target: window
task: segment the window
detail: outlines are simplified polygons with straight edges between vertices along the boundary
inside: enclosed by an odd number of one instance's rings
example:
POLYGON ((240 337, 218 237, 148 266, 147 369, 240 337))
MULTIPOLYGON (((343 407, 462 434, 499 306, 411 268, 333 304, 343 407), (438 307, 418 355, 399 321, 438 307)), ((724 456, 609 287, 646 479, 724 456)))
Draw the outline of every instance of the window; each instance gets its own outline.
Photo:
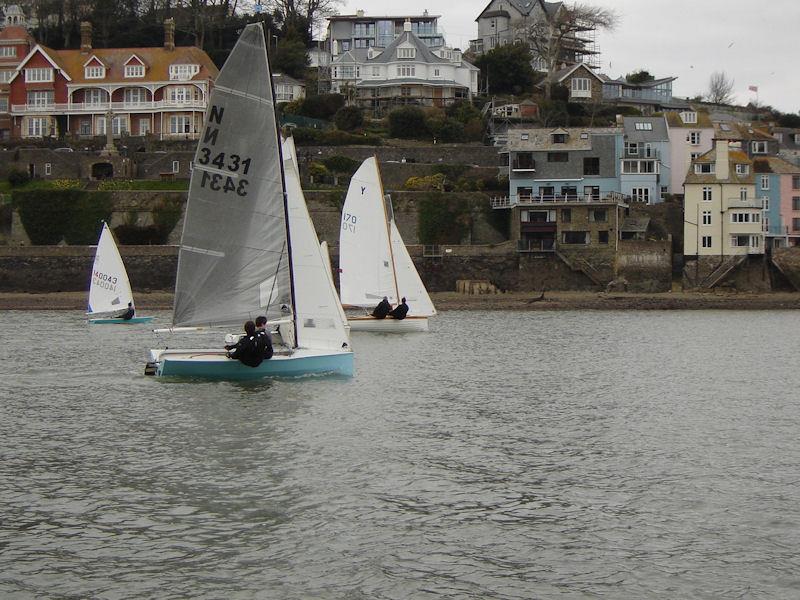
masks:
POLYGON ((708 202, 712 201, 712 188, 710 187, 703 187, 702 190, 702 200, 706 202, 708 202))
MULTIPOLYGON (((517 187, 517 196, 519 200, 530 200, 533 194, 532 187, 517 187)), ((527 221, 527 218, 523 215, 522 221, 527 221)), ((527 211, 523 211, 523 213, 527 213, 527 211)))
POLYGON ((701 155, 701 153, 697 152, 692 152, 690 156, 691 156, 691 160, 694 161, 700 157, 701 155))
POLYGON ((84 100, 86 104, 93 105, 98 105, 103 103, 107 100, 106 91, 99 89, 95 88, 91 89, 85 90, 84 95, 84 100))
POLYGON ((635 124, 635 129, 641 131, 652 131, 653 127, 652 128, 652 123, 648 122, 638 122, 636 123, 635 124))
POLYGON ((571 209, 567 208, 563 208, 565 209, 561 209, 561 221, 564 223, 570 223, 571 221, 571 209))
POLYGON ((380 67, 376 66, 373 66, 372 69, 372 77, 380 77, 380 67))
POLYGON ((406 86, 404 86, 400 88, 402 98, 403 97, 411 97, 411 88, 406 86))
POLYGON ((397 77, 415 77, 415 65, 403 65, 396 67, 397 77))
POLYGON ((355 39, 354 42, 354 47, 357 48, 368 48, 372 46, 372 39, 355 39))
POLYGON ((760 236, 754 235, 731 235, 731 247, 745 247, 758 248, 760 245, 760 236))
POLYGON ((622 170, 623 174, 652 173, 656 172, 654 161, 638 160, 622 160, 622 170))
POLYGON ((552 142, 555 144, 561 144, 566 143, 567 139, 567 134, 561 133, 555 133, 553 134, 552 135, 552 142))
POLYGON ((597 222, 607 222, 608 218, 608 213, 607 209, 592 209, 590 212, 590 221, 597 222))
POLYGON ((434 77, 440 77, 440 70, 439 68, 435 68, 434 71, 434 77))
POLYGON ((0 97, 0 112, 8 112, 8 98, 6 97, 0 97))
POLYGON ((697 123, 697 113, 693 111, 685 111, 680 114, 682 121, 686 124, 697 123))
POLYGON ((94 65, 85 67, 85 79, 101 79, 105 77, 105 67, 96 65, 94 65))
POLYGON ((345 52, 350 50, 350 41, 348 40, 342 40, 340 41, 341 51, 345 52))
POLYGON ((571 80, 571 97, 590 98, 591 96, 591 81, 587 78, 580 78, 576 77, 571 80))
POLYGON ((170 127, 169 132, 172 134, 191 133, 191 118, 187 115, 174 115, 170 116, 169 127, 170 127))
POLYGON ((199 65, 193 64, 177 64, 169 66, 169 80, 186 80, 190 79, 199 72, 199 65))
POLYGON ((124 90, 124 103, 129 104, 136 105, 145 103, 147 100, 147 91, 143 88, 129 88, 124 90))
POLYGON ((742 187, 744 188, 740 188, 740 200, 745 201, 747 200, 748 193, 747 188, 742 187))
POLYGON ((695 174, 711 174, 715 173, 715 163, 701 163, 695 165, 695 174))
POLYGON ((751 213, 737 212, 731 212, 731 223, 755 223, 760 222, 760 215, 751 213))
POLYGON ((535 162, 532 152, 517 152, 519 153, 514 153, 512 167, 513 170, 535 170, 535 162))
POLYGON ((415 56, 415 48, 397 48, 397 55, 398 59, 413 59, 415 56))
POLYGON ((694 131, 689 133, 687 140, 692 145, 699 145, 701 140, 701 136, 700 132, 694 132, 694 131))
POLYGON ((375 23, 354 23, 354 37, 374 37, 375 33, 375 23))
POLYGON ((51 163, 45 163, 44 168, 44 173, 47 177, 47 175, 51 175, 52 171, 51 163))
POLYGON ((583 231, 563 231, 562 234, 562 240, 564 244, 576 244, 585 245, 589 243, 589 232, 583 231))
POLYGON ((29 106, 44 107, 52 105, 54 101, 54 90, 36 90, 27 92, 27 102, 29 106))
POLYGON ((561 186, 561 195, 568 199, 570 198, 577 199, 577 187, 573 186, 561 186))
POLYGON ((172 160, 172 172, 175 173, 179 173, 180 171, 180 162, 176 160, 172 160))
POLYGON ((131 64, 125 66, 124 73, 124 77, 129 78, 139 78, 144 77, 145 73, 144 65, 138 64, 131 64))
POLYGON ((773 135, 775 138, 779 143, 783 143, 783 133, 777 132, 779 133, 774 133, 773 135))
POLYGON ((4 83, 8 83, 10 80, 15 71, 13 70, 0 70, 0 84, 4 83))
POLYGON ((140 119, 139 124, 139 135, 143 136, 147 135, 150 131, 150 121, 147 119, 140 119))
POLYGON ((568 162, 569 156, 567 152, 547 152, 547 162, 568 162))
POLYGON ((528 141, 529 139, 529 134, 527 133, 522 133, 521 136, 520 135, 522 141, 528 141))
POLYGON ((792 189, 796 190, 800 189, 800 176, 796 175, 795 174, 792 178, 792 189))
POLYGON ((173 87, 169 89, 169 99, 171 103, 176 104, 181 104, 188 103, 192 98, 192 92, 191 88, 185 87, 173 87))
POLYGON ((706 210, 702 211, 702 225, 706 226, 710 226, 712 223, 712 212, 710 211, 704 211, 706 210))
POLYGON ((600 161, 599 157, 584 157, 583 162, 583 175, 600 175, 600 161))
POLYGON ((54 81, 54 74, 52 68, 25 68, 25 82, 50 82, 54 81))
POLYGON ((639 146, 637 142, 625 142, 625 151, 627 155, 632 156, 638 156, 639 152, 639 146))
POLYGON ((49 119, 46 117, 29 117, 27 123, 27 137, 43 137, 49 133, 49 119))
POLYGON ((650 188, 632 188, 631 193, 631 197, 633 201, 648 203, 649 205, 650 199, 650 188))
POLYGON ((763 205, 763 209, 765 210, 769 210, 769 197, 766 196, 762 198, 763 205))
POLYGON ((768 145, 766 141, 753 141, 751 145, 752 153, 757 154, 766 154, 768 150, 768 145))
POLYGON ((800 231, 800 218, 793 218, 792 221, 792 230, 795 231, 800 231))
POLYGON ((792 210, 795 211, 800 211, 800 197, 796 196, 792 198, 792 210))
POLYGON ((0 46, 0 58, 11 57, 16 57, 16 46, 0 46))
POLYGON ((702 236, 702 247, 705 248, 711 248, 712 246, 712 236, 702 236))
POLYGON ((603 231, 599 231, 598 234, 598 242, 601 244, 608 244, 609 242, 609 231, 605 230, 603 231))
POLYGON ((79 135, 88 136, 92 134, 91 125, 91 121, 88 119, 81 119, 79 126, 79 135))
POLYGON ((764 190, 768 190, 770 189, 770 185, 769 176, 767 175, 761 175, 760 179, 761 185, 761 189, 764 190))
POLYGON ((736 171, 737 175, 747 175, 749 172, 749 165, 745 164, 736 164, 736 171))

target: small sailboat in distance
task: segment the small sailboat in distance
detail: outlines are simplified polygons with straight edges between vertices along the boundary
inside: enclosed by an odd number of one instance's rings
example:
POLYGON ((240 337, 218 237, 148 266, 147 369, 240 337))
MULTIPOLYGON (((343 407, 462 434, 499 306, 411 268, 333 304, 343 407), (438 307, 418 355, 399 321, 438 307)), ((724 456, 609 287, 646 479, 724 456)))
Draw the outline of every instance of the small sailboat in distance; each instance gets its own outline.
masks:
POLYGON ((104 221, 95 255, 91 275, 87 316, 90 324, 125 324, 148 323, 154 318, 150 316, 141 317, 133 316, 127 319, 122 316, 129 311, 134 314, 135 310, 130 282, 120 254, 111 231, 104 221))
POLYGON ((374 156, 365 160, 352 177, 342 211, 339 254, 340 292, 342 304, 348 308, 372 309, 385 297, 395 306, 404 297, 409 308, 407 316, 401 320, 389 317, 380 320, 368 314, 347 314, 351 331, 397 332, 428 331, 428 318, 436 315, 436 310, 401 237, 394 219, 390 198, 384 194, 378 163, 374 156))

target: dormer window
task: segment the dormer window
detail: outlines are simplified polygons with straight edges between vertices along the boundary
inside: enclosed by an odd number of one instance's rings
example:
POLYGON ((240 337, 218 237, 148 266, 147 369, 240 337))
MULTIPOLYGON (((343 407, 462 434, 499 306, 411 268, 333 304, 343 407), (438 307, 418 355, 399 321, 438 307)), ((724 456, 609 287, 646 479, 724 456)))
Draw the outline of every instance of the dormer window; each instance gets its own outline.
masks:
POLYGON ((552 142, 555 144, 561 144, 566 143, 567 139, 567 134, 563 133, 555 133, 553 134, 552 135, 552 142))
POLYGON ((641 131, 652 131, 653 127, 652 128, 652 123, 648 122, 636 122, 635 125, 635 129, 641 131))
POLYGON ((17 55, 15 46, 0 46, 0 58, 16 57, 17 55))
POLYGON ((415 48, 411 47, 412 48, 397 48, 397 55, 398 59, 411 59, 415 58, 415 48))
POLYGON ((749 165, 745 164, 736 164, 736 171, 737 175, 748 175, 749 171, 749 165))
POLYGON ((766 141, 753 141, 751 145, 753 154, 766 154, 768 150, 766 141))
POLYGON ((699 164, 695 164, 695 168, 694 170, 695 174, 711 174, 715 173, 715 163, 701 163, 699 164))
POLYGON ((142 78, 145 74, 145 70, 144 65, 138 64, 131 64, 125 66, 124 73, 124 78, 142 78))
POLYGON ((169 66, 169 76, 170 80, 188 80, 195 76, 199 72, 200 68, 198 64, 174 64, 169 66))
POLYGON ((697 113, 694 111, 685 111, 680 114, 683 123, 688 124, 692 124, 697 123, 697 113))
POLYGON ((85 67, 85 79, 101 79, 105 78, 105 67, 98 65, 93 65, 85 67))

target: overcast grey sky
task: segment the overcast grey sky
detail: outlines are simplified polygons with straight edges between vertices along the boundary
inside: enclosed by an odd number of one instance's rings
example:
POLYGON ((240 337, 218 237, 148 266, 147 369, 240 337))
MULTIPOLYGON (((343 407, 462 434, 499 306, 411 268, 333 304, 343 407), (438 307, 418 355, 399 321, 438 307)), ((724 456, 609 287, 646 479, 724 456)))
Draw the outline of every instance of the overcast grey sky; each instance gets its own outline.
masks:
MULTIPOLYGON (((644 67, 657 77, 676 76, 672 91, 678 96, 693 96, 707 92, 711 72, 722 70, 735 80, 735 93, 738 102, 744 104, 757 98, 748 86, 758 86, 758 100, 786 112, 798 112, 800 108, 800 73, 797 67, 800 18, 800 0, 762 0, 754 2, 739 0, 587 0, 589 4, 613 9, 620 15, 620 23, 614 33, 598 32, 598 44, 601 51, 602 71, 613 78, 644 67)), ((392 14, 421 14, 426 8, 432 14, 441 15, 439 23, 449 45, 466 49, 470 40, 477 35, 476 17, 490 0, 463 0, 452 2, 437 0, 345 0, 340 14, 354 14, 357 9, 364 9, 367 15, 392 14)))

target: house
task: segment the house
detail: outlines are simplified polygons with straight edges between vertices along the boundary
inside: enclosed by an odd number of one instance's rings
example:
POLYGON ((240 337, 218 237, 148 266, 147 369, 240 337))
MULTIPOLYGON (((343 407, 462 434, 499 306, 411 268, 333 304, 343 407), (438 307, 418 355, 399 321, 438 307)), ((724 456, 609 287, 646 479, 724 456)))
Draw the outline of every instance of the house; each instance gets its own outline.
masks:
MULTIPOLYGON (((503 45, 524 41, 530 45, 533 54, 532 67, 538 71, 547 71, 546 61, 536 52, 536 45, 530 37, 546 35, 546 15, 539 2, 532 0, 491 0, 476 18, 478 26, 478 37, 470 41, 470 51, 478 55, 503 45)), ((579 63, 585 63, 595 67, 598 53, 594 44, 595 29, 589 25, 576 27, 580 34, 568 33, 562 40, 561 53, 556 63, 570 66, 579 63)), ((563 2, 544 2, 547 15, 554 16, 565 8, 563 2)))
POLYGON ((413 104, 428 106, 446 106, 460 99, 470 99, 477 90, 478 69, 464 60, 459 50, 442 46, 431 48, 413 32, 413 23, 410 19, 405 22, 403 32, 384 48, 370 47, 363 58, 359 58, 359 52, 348 51, 336 57, 332 63, 332 91, 346 94, 354 98, 358 105, 379 113, 396 105, 413 104))
POLYGON ((585 63, 580 63, 567 67, 555 72, 553 82, 562 85, 568 90, 569 94, 568 100, 571 102, 579 102, 600 103, 603 99, 603 89, 604 81, 602 77, 597 74, 585 63))
POLYGON ((667 122, 670 147, 669 153, 670 159, 670 178, 669 191, 673 194, 679 194, 683 192, 685 179, 693 161, 712 149, 715 130, 708 113, 689 109, 679 112, 666 112, 665 117, 667 122))
POLYGON ((778 154, 786 160, 795 164, 800 164, 800 129, 783 127, 773 127, 769 129, 772 136, 778 141, 778 154))
POLYGON ((363 10, 358 10, 355 15, 336 15, 328 17, 327 40, 328 50, 332 59, 346 52, 355 52, 354 57, 360 60, 364 58, 368 48, 387 48, 394 40, 405 32, 405 23, 410 22, 412 31, 428 48, 437 48, 444 45, 444 38, 437 30, 439 15, 429 15, 427 10, 421 15, 387 16, 367 16, 363 10))
POLYGON ((508 142, 502 153, 508 153, 509 185, 509 200, 512 205, 532 200, 548 202, 564 199, 575 201, 596 201, 606 196, 620 193, 619 164, 623 149, 623 131, 620 127, 607 128, 515 128, 508 131, 508 142))
POLYGON ((714 138, 740 143, 742 150, 746 152, 750 158, 755 158, 760 156, 777 155, 779 151, 779 142, 765 129, 761 129, 751 124, 728 120, 714 123, 715 131, 714 138))
POLYGON ((684 183, 684 256, 698 258, 711 257, 723 264, 726 257, 745 257, 749 254, 764 254, 762 223, 762 201, 757 196, 752 161, 742 149, 740 143, 716 139, 714 148, 694 160, 684 183))
POLYGON ((753 159, 755 176, 756 194, 763 202, 763 228, 766 238, 766 248, 793 246, 800 246, 800 167, 776 156, 762 156, 753 159))
POLYGON ((620 191, 625 195, 630 196, 632 200, 649 204, 663 201, 663 195, 670 193, 670 143, 666 119, 662 117, 626 117, 622 118, 624 133, 624 146, 620 170, 620 191))
POLYGON ((91 23, 81 22, 81 48, 77 50, 53 50, 40 44, 35 45, 22 60, 10 78, 10 92, 11 136, 15 138, 55 137, 70 135, 85 137, 105 135, 108 118, 113 135, 156 135, 160 138, 197 139, 201 129, 211 87, 218 70, 205 52, 195 47, 176 47, 174 43, 174 21, 168 18, 165 22, 165 42, 163 47, 147 48, 113 48, 93 49, 91 42, 91 23))
POLYGON ((8 140, 11 135, 11 120, 9 96, 10 92, 10 80, 23 58, 28 55, 35 42, 24 27, 13 25, 0 29, 0 140, 8 140))
POLYGON ((273 84, 275 92, 276 102, 290 102, 305 97, 305 84, 294 79, 285 74, 277 73, 272 73, 273 84))
POLYGON ((672 94, 672 83, 677 77, 655 78, 634 82, 622 77, 613 80, 602 74, 603 83, 602 90, 603 102, 635 108, 639 110, 646 115, 661 111, 685 111, 690 109, 690 105, 685 101, 674 98, 672 94))

